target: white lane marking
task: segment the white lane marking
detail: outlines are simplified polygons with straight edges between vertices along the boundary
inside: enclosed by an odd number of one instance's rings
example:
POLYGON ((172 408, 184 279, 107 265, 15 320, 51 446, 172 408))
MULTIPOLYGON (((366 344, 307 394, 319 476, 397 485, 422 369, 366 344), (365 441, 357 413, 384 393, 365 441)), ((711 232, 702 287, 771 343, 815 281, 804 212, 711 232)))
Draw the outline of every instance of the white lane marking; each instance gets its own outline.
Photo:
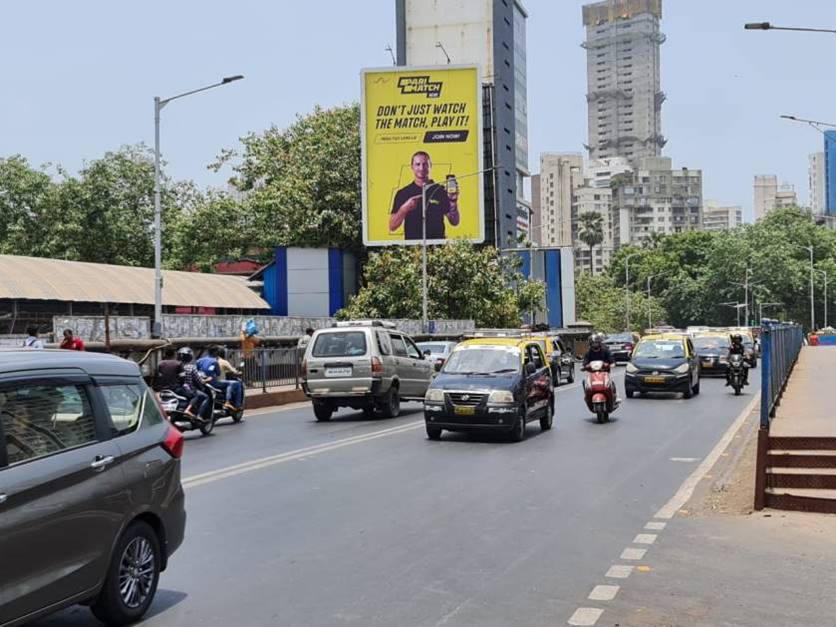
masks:
POLYGON ((627 548, 621 553, 620 559, 627 560, 639 560, 643 559, 648 549, 627 548))
POLYGON ((661 522, 651 521, 646 524, 644 528, 648 530, 655 530, 660 531, 665 529, 667 523, 661 522))
POLYGON ((310 407, 310 401, 298 401, 300 402, 289 403, 281 405, 249 410, 245 410, 245 418, 256 417, 289 411, 306 407, 310 407))
POLYGON ((692 463, 700 460, 698 459, 700 458, 686 457, 673 457, 668 459, 670 460, 668 461, 677 462, 688 463, 692 463))
POLYGON ((650 545, 654 543, 657 538, 657 534, 638 534, 633 541, 634 544, 639 544, 650 545))
POLYGON ((731 442, 738 431, 745 422, 747 418, 760 401, 760 393, 758 393, 735 420, 709 454, 703 461, 683 483, 675 495, 656 513, 655 518, 664 519, 672 519, 676 513, 691 497, 697 485, 710 470, 731 442))
POLYGON ((588 597, 589 600, 598 601, 610 601, 615 598, 620 588, 618 585, 596 585, 591 592, 588 597))
POLYGON ((603 609, 593 608, 586 608, 582 607, 577 609, 568 622, 569 625, 584 627, 590 627, 595 625, 603 613, 603 609))
POLYGON ((258 459, 188 477, 182 480, 183 487, 195 487, 223 479, 254 471, 277 464, 295 460, 344 447, 410 431, 425 425, 424 419, 400 426, 342 439, 258 459))
POLYGON ((605 575, 605 577, 611 578, 624 579, 628 578, 633 572, 634 566, 630 565, 612 565, 609 569, 605 575))

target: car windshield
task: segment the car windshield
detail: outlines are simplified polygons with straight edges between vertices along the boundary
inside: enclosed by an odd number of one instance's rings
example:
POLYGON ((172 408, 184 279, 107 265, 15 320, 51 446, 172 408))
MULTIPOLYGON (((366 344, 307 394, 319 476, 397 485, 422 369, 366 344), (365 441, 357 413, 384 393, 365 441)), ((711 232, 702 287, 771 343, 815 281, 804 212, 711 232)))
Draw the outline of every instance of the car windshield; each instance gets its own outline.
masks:
POLYGON ((704 337, 697 337, 693 339, 693 343, 696 350, 727 350, 730 345, 729 338, 722 336, 706 336, 704 337))
POLYGON ((361 331, 348 331, 344 332, 329 332, 320 334, 316 339, 312 351, 312 356, 321 358, 334 357, 342 357, 361 356, 366 354, 367 349, 365 332, 361 331))
POLYGON ((517 372, 520 367, 520 350, 516 347, 494 346, 474 346, 458 348, 453 352, 443 368, 443 372, 449 374, 495 374, 509 372, 517 372))
POLYGON ((424 342, 416 344, 423 354, 428 351, 432 354, 444 354, 446 345, 442 343, 429 343, 424 342))
POLYGON ((607 337, 604 343, 617 343, 632 342, 633 340, 632 335, 628 333, 621 333, 619 334, 615 334, 607 337))
POLYGON ((662 359, 675 358, 684 358, 684 351, 682 341, 676 340, 654 340, 650 341, 645 341, 640 343, 634 353, 632 358, 644 358, 653 359, 658 358, 662 359))

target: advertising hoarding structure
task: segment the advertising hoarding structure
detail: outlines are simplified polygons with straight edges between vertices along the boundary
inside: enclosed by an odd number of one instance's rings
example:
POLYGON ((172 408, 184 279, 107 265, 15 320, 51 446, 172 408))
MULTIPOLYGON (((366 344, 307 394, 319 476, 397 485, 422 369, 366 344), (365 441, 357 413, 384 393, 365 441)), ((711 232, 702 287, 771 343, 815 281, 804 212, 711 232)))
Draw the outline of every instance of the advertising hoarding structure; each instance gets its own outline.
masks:
POLYGON ((478 65, 447 65, 447 66, 368 69, 362 71, 361 139, 362 153, 363 242, 366 246, 421 245, 426 228, 426 243, 439 245, 456 239, 482 243, 485 237, 483 185, 482 89, 478 65), (422 218, 422 186, 426 194, 426 227, 422 218))

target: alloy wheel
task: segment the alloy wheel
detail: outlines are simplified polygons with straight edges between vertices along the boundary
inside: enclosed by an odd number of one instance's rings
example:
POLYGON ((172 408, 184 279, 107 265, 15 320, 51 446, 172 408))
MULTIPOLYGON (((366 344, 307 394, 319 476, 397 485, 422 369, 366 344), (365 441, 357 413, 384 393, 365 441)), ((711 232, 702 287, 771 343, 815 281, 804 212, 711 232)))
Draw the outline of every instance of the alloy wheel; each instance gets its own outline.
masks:
POLYGON ((150 542, 145 537, 136 537, 128 544, 123 553, 119 569, 119 590, 122 601, 129 609, 135 609, 139 607, 147 600, 154 584, 156 556, 150 542))

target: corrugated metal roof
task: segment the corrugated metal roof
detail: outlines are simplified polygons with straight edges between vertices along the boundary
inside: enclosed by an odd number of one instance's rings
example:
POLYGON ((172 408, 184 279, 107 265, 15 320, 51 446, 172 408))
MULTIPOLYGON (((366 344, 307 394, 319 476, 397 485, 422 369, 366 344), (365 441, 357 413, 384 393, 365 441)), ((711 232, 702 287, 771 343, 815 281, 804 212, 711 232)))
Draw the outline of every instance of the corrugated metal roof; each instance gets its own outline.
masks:
MULTIPOLYGON (((150 268, 122 266, 20 256, 0 255, 0 299, 17 299, 154 304, 154 270, 150 268)), ((184 306, 238 309, 269 309, 270 305, 249 288, 244 277, 164 270, 162 301, 165 306, 184 306)))

